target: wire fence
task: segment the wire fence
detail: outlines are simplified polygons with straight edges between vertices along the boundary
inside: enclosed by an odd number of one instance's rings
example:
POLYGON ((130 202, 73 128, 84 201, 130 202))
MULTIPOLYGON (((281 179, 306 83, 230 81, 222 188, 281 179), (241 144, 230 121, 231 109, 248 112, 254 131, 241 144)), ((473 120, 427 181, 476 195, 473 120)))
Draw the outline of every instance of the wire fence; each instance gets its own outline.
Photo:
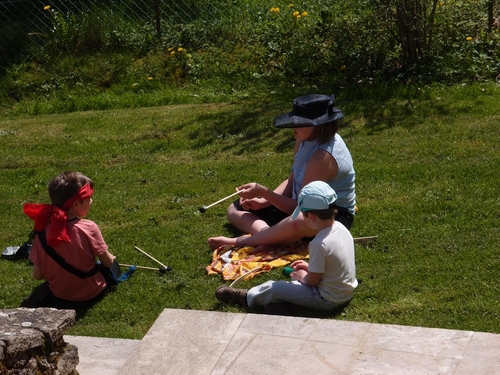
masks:
MULTIPOLYGON (((372 15, 356 7, 356 12, 344 18, 344 10, 352 6, 349 1, 314 0, 306 2, 308 19, 315 17, 316 23, 299 33, 289 5, 283 5, 283 0, 0 0, 0 75, 3 67, 20 60, 32 45, 50 45, 50 40, 58 48, 75 45, 78 40, 98 41, 99 30, 109 39, 101 38, 110 44, 95 45, 115 46, 119 52, 128 46, 149 48, 155 41, 155 35, 160 42, 167 42, 174 44, 198 47, 219 46, 226 42, 231 48, 233 40, 238 42, 240 36, 249 40, 248 45, 253 46, 259 43, 263 46, 255 56, 265 55, 265 69, 277 67, 285 71, 291 64, 295 69, 310 72, 309 55, 322 56, 325 63, 343 66, 342 61, 359 62, 359 69, 366 69, 365 54, 383 50, 398 43, 392 36, 401 34, 405 37, 415 34, 412 26, 404 23, 409 18, 395 19, 396 12, 385 11, 385 7, 399 8, 395 5, 402 4, 407 0, 375 0, 354 2, 358 4, 375 4, 375 10, 379 11, 378 20, 373 21, 372 15), (282 19, 275 18, 269 23, 273 3, 282 3, 282 19), (367 25, 379 25, 373 32, 367 25), (401 33, 394 32, 395 27, 402 26, 401 33), (334 47, 345 41, 345 47, 334 47), (324 32, 316 40, 318 30, 324 32), (372 22, 365 22, 367 15, 372 22), (357 32, 349 33, 350 27, 357 32), (109 26, 112 30, 101 30, 109 26), (288 67, 281 64, 286 60, 288 67), (340 33, 336 37, 332 32, 340 33), (361 39, 356 39, 358 32, 361 39)), ((436 32, 439 28, 444 36, 441 40, 433 39, 437 55, 450 48, 462 48, 455 29, 472 40, 484 30, 485 20, 489 31, 500 29, 498 0, 461 0, 448 5, 439 22, 434 25, 434 18, 428 18, 431 31, 436 32)), ((496 41, 491 47, 486 46, 477 54, 497 56, 496 41)), ((435 0, 411 0, 417 3, 427 3, 435 0)), ((412 22, 419 28, 426 27, 420 22, 412 22)), ((421 30, 424 37, 427 30, 421 30)))
MULTIPOLYGON (((83 13, 95 11, 97 7, 102 10, 108 10, 102 14, 119 14, 134 22, 142 22, 156 25, 157 19, 170 19, 180 23, 187 23, 197 19, 213 19, 220 16, 219 9, 224 5, 222 1, 213 0, 209 3, 204 1, 152 0, 118 1, 65 1, 1 0, 0 5, 0 19, 3 24, 10 24, 18 29, 11 29, 10 32, 22 32, 26 30, 33 32, 45 32, 51 25, 51 21, 44 10, 52 8, 63 14, 77 17, 83 13)), ((2 37, 8 37, 8 31, 4 29, 3 33, 2 37)))
MULTIPOLYGON (((66 17, 73 17, 77 20, 87 14, 97 15, 106 22, 111 22, 118 17, 140 27, 147 26, 155 29, 158 37, 162 34, 161 27, 167 23, 184 24, 198 20, 207 21, 220 20, 227 5, 235 2, 220 0, 125 0, 121 1, 117 0, 84 0, 76 1, 52 0, 48 1, 38 0, 0 0, 0 53, 4 54, 15 53, 26 41, 37 42, 36 36, 46 35, 53 26, 50 12, 47 10, 54 10, 66 17)), ((5 56, 0 56, 0 60, 5 60, 5 56)))

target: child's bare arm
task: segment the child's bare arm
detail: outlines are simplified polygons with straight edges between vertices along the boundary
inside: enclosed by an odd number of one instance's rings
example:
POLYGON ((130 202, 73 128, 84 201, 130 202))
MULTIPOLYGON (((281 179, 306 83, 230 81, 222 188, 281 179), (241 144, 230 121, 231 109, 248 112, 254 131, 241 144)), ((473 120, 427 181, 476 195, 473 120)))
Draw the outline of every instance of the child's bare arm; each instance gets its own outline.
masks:
POLYGON ((39 280, 44 279, 43 273, 42 272, 41 267, 34 265, 33 264, 32 274, 34 279, 39 280))
POLYGON ((108 268, 111 267, 111 266, 113 262, 116 257, 108 251, 106 251, 106 252, 100 255, 99 254, 99 259, 104 266, 108 268))
POLYGON ((317 285, 319 282, 322 274, 320 273, 315 273, 306 271, 302 269, 298 269, 296 270, 290 274, 290 277, 301 282, 302 283, 310 286, 317 285))

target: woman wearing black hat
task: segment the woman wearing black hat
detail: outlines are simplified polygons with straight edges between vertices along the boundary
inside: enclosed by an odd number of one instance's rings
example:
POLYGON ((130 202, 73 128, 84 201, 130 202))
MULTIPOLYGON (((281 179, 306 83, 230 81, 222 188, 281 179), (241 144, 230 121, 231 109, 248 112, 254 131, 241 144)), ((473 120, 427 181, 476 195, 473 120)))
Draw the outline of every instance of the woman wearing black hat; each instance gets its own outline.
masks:
POLYGON ((310 182, 320 180, 328 183, 338 194, 336 205, 338 212, 335 218, 349 229, 352 224, 355 211, 355 174, 352 158, 348 149, 338 132, 340 119, 344 117, 341 111, 335 107, 334 96, 314 94, 295 98, 293 110, 274 119, 274 125, 279 128, 293 128, 295 140, 294 159, 290 176, 273 190, 256 183, 248 183, 237 188, 240 198, 228 207, 227 214, 230 223, 242 232, 252 234, 234 238, 222 237, 212 237, 207 241, 212 249, 224 245, 246 245, 255 247, 269 245, 276 245, 292 243, 305 237, 312 237, 317 234, 306 225, 301 217, 296 220, 290 220, 290 216, 297 205, 297 198, 301 188, 310 182))

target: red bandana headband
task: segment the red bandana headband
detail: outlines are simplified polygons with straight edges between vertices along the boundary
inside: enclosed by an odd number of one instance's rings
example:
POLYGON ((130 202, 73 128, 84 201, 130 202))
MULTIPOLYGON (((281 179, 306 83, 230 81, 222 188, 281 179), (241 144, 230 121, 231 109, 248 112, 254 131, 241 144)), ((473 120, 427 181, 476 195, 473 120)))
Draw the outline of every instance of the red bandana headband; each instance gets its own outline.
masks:
POLYGON ((60 208, 51 204, 42 204, 26 203, 24 206, 24 213, 34 221, 34 231, 43 231, 49 223, 51 223, 47 239, 47 243, 51 246, 56 246, 61 241, 71 242, 67 233, 66 228, 67 215, 66 212, 73 204, 76 200, 84 200, 91 197, 94 192, 89 183, 86 183, 77 194, 64 203, 63 209, 60 208))

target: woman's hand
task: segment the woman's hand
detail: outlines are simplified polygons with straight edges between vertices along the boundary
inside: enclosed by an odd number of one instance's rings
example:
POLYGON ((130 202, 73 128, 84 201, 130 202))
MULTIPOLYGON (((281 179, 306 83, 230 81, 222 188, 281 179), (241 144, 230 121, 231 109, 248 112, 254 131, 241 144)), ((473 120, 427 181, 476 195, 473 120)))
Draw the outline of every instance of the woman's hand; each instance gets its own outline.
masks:
POLYGON ((246 184, 245 184, 237 188, 239 196, 245 200, 246 200, 262 196, 268 189, 264 186, 254 182, 246 184))
POLYGON ((240 199, 240 203, 241 207, 245 210, 258 210, 266 207, 271 204, 265 199, 260 196, 264 194, 269 190, 266 187, 254 182, 245 184, 237 188, 239 192, 240 199))
POLYGON ((262 209, 269 206, 270 205, 265 199, 261 198, 254 198, 250 199, 240 199, 240 204, 243 209, 247 211, 250 210, 257 210, 262 209))
POLYGON ((269 190, 266 186, 253 182, 242 185, 237 188, 240 199, 239 203, 244 210, 258 210, 273 206, 282 211, 291 214, 295 208, 297 204, 296 200, 291 198, 292 193, 293 175, 290 175, 288 179, 284 181, 273 191, 269 190))

